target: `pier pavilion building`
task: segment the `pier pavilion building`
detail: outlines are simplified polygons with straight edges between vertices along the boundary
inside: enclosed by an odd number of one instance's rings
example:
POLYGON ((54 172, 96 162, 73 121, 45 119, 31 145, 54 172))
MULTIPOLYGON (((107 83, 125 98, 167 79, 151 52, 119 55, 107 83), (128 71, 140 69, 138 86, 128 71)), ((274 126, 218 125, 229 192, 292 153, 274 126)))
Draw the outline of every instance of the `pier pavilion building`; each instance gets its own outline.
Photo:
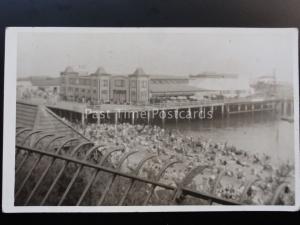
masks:
POLYGON ((76 71, 71 67, 67 67, 61 74, 60 99, 70 101, 90 102, 94 104, 110 103, 117 104, 128 104, 141 105, 156 101, 159 99, 182 96, 193 96, 198 90, 198 89, 189 84, 189 76, 183 76, 153 75, 146 74, 142 68, 137 68, 132 74, 126 75, 113 75, 106 72, 102 67, 98 68, 95 72, 87 75, 83 75, 76 71))

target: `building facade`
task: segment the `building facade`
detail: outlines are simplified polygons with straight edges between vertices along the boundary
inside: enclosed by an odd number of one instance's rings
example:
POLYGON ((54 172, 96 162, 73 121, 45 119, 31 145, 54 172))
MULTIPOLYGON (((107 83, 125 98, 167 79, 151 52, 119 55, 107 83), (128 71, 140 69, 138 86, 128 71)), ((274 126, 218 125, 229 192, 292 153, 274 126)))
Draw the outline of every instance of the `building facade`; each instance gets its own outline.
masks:
POLYGON ((71 67, 67 67, 61 74, 61 78, 60 97, 62 100, 82 102, 89 102, 92 104, 101 104, 105 103, 118 104, 147 104, 156 98, 171 96, 190 96, 195 94, 196 89, 188 85, 189 81, 188 77, 161 76, 153 75, 147 75, 142 68, 137 68, 132 74, 126 75, 113 75, 106 73, 102 67, 98 68, 95 72, 88 75, 82 75, 75 71, 71 67))

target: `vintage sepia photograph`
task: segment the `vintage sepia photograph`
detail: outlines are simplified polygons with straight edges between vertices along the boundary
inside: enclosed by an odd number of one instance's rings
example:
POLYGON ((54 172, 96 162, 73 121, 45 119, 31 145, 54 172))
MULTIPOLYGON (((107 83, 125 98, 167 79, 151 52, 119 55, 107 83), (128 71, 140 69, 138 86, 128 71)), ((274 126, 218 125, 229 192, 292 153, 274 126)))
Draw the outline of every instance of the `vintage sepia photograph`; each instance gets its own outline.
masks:
POLYGON ((3 184, 3 208, 9 211, 157 211, 246 210, 296 210, 299 206, 299 109, 298 58, 298 30, 291 28, 233 28, 27 28, 8 28, 6 32, 5 73, 3 184))

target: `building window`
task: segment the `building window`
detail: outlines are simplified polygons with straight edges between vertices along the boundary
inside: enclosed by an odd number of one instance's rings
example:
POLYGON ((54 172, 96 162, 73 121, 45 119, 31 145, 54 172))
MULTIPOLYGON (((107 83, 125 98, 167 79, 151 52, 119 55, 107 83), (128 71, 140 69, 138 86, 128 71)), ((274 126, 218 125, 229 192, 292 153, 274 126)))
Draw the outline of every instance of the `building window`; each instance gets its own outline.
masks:
POLYGON ((98 80, 97 82, 97 80, 93 80, 92 85, 92 86, 97 87, 98 80))
POLYGON ((108 80, 103 80, 103 87, 108 87, 108 80))
POLYGON ((136 82, 137 81, 133 80, 131 82, 131 87, 135 87, 134 88, 136 87, 136 82))
POLYGON ((75 92, 78 92, 79 90, 79 88, 75 88, 75 92))
POLYGON ((102 90, 101 93, 102 94, 106 95, 108 92, 107 90, 102 90))
POLYGON ((136 98, 136 92, 135 91, 131 91, 131 96, 132 98, 136 98))
POLYGON ((147 88, 147 81, 142 81, 142 88, 147 88))
POLYGON ((69 82, 70 80, 70 84, 75 84, 76 82, 74 78, 70 78, 69 82))
POLYGON ((123 81, 125 80, 115 80, 114 84, 115 84, 116 87, 124 87, 125 82, 123 81))
POLYGON ((146 92, 141 92, 140 97, 142 99, 146 98, 146 92))
POLYGON ((79 84, 82 85, 86 85, 86 80, 82 78, 79 79, 79 84))
POLYGON ((96 94, 96 90, 93 90, 93 93, 96 94))

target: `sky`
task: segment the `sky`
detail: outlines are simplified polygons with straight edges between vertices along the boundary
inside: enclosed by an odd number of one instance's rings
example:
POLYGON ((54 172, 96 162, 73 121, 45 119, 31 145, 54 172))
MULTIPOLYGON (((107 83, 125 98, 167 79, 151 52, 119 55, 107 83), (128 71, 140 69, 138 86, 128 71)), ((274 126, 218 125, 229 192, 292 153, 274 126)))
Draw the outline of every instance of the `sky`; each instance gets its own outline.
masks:
POLYGON ((131 74, 138 67, 142 67, 147 74, 164 75, 184 75, 197 74, 205 72, 237 74, 241 77, 248 79, 252 79, 258 76, 271 75, 275 74, 278 80, 291 82, 295 61, 293 53, 296 39, 288 32, 271 29, 267 30, 261 29, 240 30, 236 29, 232 30, 228 29, 213 30, 189 29, 169 32, 161 29, 140 32, 141 29, 127 31, 123 28, 120 32, 115 30, 109 31, 81 32, 77 31, 67 32, 22 32, 18 34, 17 77, 36 76, 48 76, 57 77, 67 66, 71 66, 81 71, 93 72, 101 65, 108 73, 117 74, 131 74))

